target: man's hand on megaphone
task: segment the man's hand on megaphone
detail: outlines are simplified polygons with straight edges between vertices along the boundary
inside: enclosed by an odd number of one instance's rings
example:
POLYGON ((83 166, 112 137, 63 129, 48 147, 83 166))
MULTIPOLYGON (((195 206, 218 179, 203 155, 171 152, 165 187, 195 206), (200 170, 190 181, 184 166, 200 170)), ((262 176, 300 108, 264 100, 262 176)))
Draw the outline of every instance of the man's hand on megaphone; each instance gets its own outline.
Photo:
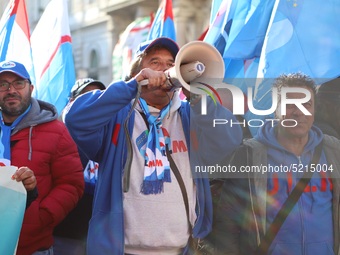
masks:
POLYGON ((140 71, 135 77, 135 78, 138 83, 143 83, 143 90, 145 87, 149 90, 162 89, 167 90, 171 89, 171 85, 167 82, 167 78, 164 72, 162 71, 156 71, 149 68, 145 68, 140 71))

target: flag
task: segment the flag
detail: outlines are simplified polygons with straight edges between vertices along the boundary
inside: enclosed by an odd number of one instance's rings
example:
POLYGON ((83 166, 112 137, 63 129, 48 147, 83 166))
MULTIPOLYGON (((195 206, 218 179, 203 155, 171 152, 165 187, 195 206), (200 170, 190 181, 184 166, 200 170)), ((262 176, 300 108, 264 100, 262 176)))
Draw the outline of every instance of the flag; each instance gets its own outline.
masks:
MULTIPOLYGON (((167 37, 171 39, 176 42, 176 32, 175 28, 173 15, 172 0, 162 0, 160 5, 157 11, 149 32, 147 40, 152 40, 161 37, 167 37)), ((186 98, 185 97, 181 90, 180 94, 180 98, 182 99, 186 98)))
POLYGON ((265 77, 274 78, 283 72, 293 72, 300 71, 314 78, 334 78, 338 76, 340 72, 340 64, 339 60, 340 54, 340 31, 339 27, 340 21, 340 2, 335 0, 326 0, 321 2, 316 0, 296 0, 292 2, 287 0, 282 0, 277 2, 272 21, 267 34, 265 44, 261 56, 259 73, 259 77, 265 77))
POLYGON ((197 40, 202 41, 203 41, 208 31, 209 28, 210 27, 206 28, 203 32, 198 38, 197 40))
POLYGON ((22 182, 18 182, 11 179, 11 177, 17 169, 17 167, 11 166, 2 166, 0 169, 0 216, 1 214, 0 221, 0 240, 1 238, 0 247, 0 254, 12 255, 16 254, 16 250, 24 216, 26 204, 26 199, 27 195, 26 190, 22 182))
POLYGON ((131 61, 134 59, 136 50, 138 45, 142 42, 146 41, 151 26, 152 20, 151 16, 146 17, 142 17, 138 18, 130 24, 127 27, 123 33, 119 36, 119 40, 114 49, 112 61, 113 61, 113 79, 116 80, 120 79, 124 79, 128 72, 130 68, 131 61))
POLYGON ((23 0, 11 0, 8 4, 4 12, 0 21, 0 61, 9 60, 17 61, 23 64, 26 68, 30 75, 31 81, 34 85, 35 81, 35 75, 32 60, 32 55, 30 41, 30 30, 27 15, 25 1, 23 0))
POLYGON ((209 28, 205 36, 204 41, 212 45, 223 55, 224 49, 229 36, 229 33, 232 21, 229 17, 229 13, 231 9, 231 4, 236 1, 228 0, 224 0, 221 4, 217 12, 215 17, 211 20, 213 20, 210 24, 209 28))
MULTIPOLYGON (((245 94, 248 86, 254 86, 253 82, 257 75, 258 59, 263 43, 265 34, 270 17, 274 0, 265 0, 261 1, 255 0, 250 1, 246 0, 223 0, 220 5, 215 17, 211 18, 212 22, 206 35, 204 41, 213 45, 219 51, 223 58, 225 67, 225 82, 241 88, 245 94), (252 78, 250 80, 244 78, 252 78)), ((211 8, 216 10, 216 7, 211 8)))
MULTIPOLYGON (((237 0, 224 0, 221 3, 218 11, 209 28, 204 41, 214 45, 223 57, 225 64, 225 78, 228 78, 228 83, 237 83, 234 85, 241 86, 245 82, 241 80, 247 77, 255 78, 257 74, 257 63, 256 58, 260 56, 261 51, 264 39, 274 3, 274 0, 237 0), (230 79, 239 79, 233 81, 230 79)), ((246 90, 245 85, 243 89, 246 90)))
POLYGON ((223 2, 223 0, 212 0, 211 11, 209 24, 212 24, 213 23, 216 16, 223 2))
MULTIPOLYGON (((223 0, 215 17, 204 40, 205 41, 215 46, 226 61, 226 73, 228 76, 228 67, 231 70, 241 68, 243 69, 249 65, 249 60, 259 57, 261 52, 263 43, 271 15, 275 0, 223 0)), ((235 70, 230 72, 232 76, 235 72, 235 70)), ((211 8, 216 9, 216 7, 211 8)))
MULTIPOLYGON (((259 63, 258 74, 258 78, 265 79, 256 86, 255 95, 253 102, 255 109, 269 109, 272 103, 271 96, 272 78, 276 78, 283 73, 301 72, 309 76, 315 80, 317 84, 336 77, 340 76, 340 31, 339 27, 340 21, 340 2, 336 0, 327 0, 323 1, 311 0, 297 0, 293 1, 283 0, 277 0, 274 7, 272 16, 263 46, 259 63)), ((249 112, 246 116, 249 119, 254 117, 260 118, 249 112)))
POLYGON ((162 36, 167 37, 175 41, 176 41, 176 35, 173 16, 172 4, 172 0, 162 0, 162 1, 159 7, 155 16, 155 18, 150 29, 147 40, 150 40, 155 39, 162 36))
POLYGON ((230 29, 229 36, 223 54, 223 58, 242 59, 249 59, 260 56, 264 40, 273 8, 275 0, 238 0, 233 10, 232 17, 231 16, 232 22, 230 29))
MULTIPOLYGON (((247 92, 249 87, 254 88, 256 84, 256 79, 258 70, 259 60, 264 40, 274 5, 275 0, 223 0, 220 5, 215 17, 211 18, 212 22, 204 40, 205 41, 215 46, 222 56, 224 61, 225 73, 224 82, 239 87, 247 99, 247 92)), ((211 8, 216 10, 216 7, 211 8)))
POLYGON ((69 95, 76 78, 72 50, 71 37, 69 25, 67 4, 67 0, 52 0, 47 6, 37 25, 32 34, 31 39, 32 52, 36 77, 35 98, 46 101, 56 106, 59 114, 67 104, 69 95))

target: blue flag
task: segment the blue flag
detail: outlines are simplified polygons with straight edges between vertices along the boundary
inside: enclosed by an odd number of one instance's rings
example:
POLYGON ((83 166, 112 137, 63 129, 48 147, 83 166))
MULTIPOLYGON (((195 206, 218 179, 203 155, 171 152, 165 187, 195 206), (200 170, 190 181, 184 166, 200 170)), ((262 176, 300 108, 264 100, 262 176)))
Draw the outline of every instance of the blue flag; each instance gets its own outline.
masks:
POLYGON ((247 88, 255 86, 254 79, 257 75, 257 70, 261 51, 267 28, 270 18, 274 0, 265 0, 261 1, 257 0, 224 0, 221 4, 218 11, 211 24, 204 40, 216 47, 223 57, 225 68, 225 77, 224 81, 229 84, 239 87, 246 94, 247 88))
POLYGON ((340 64, 339 60, 340 54, 340 31, 339 27, 340 21, 340 2, 336 0, 327 0, 323 1, 311 0, 281 1, 278 2, 273 14, 273 19, 268 30, 261 58, 260 64, 259 77, 275 78, 284 71, 286 73, 300 71, 314 78, 333 78, 339 75, 340 71, 340 64))
POLYGON ((223 53, 224 58, 240 59, 244 60, 260 56, 264 40, 270 19, 275 0, 241 0, 237 1, 231 18, 232 22, 229 34, 229 38, 226 43, 226 46, 223 53))
POLYGON ((205 36, 204 41, 212 45, 223 55, 227 40, 228 40, 231 26, 232 22, 231 16, 232 3, 235 3, 235 1, 229 0, 224 0, 221 4, 214 18, 212 18, 213 21, 211 22, 208 30, 205 36))
POLYGON ((225 59, 239 59, 243 60, 261 56, 260 55, 263 43, 275 0, 224 0, 221 4, 219 9, 211 24, 208 32, 204 40, 205 41, 215 46, 220 52, 225 59))
MULTIPOLYGON (((265 80, 256 87, 254 101, 254 107, 257 109, 269 109, 272 103, 271 96, 272 79, 283 73, 302 72, 315 79, 317 84, 336 77, 340 76, 340 31, 339 27, 340 21, 340 2, 336 0, 328 0, 322 1, 312 0, 308 0, 285 1, 281 0, 276 2, 263 47, 260 59, 258 73, 258 78, 265 78, 265 80)), ((255 116, 249 112, 246 115, 247 119, 265 117, 263 116, 255 116)), ((252 133, 256 134, 256 129, 252 129, 252 133)))

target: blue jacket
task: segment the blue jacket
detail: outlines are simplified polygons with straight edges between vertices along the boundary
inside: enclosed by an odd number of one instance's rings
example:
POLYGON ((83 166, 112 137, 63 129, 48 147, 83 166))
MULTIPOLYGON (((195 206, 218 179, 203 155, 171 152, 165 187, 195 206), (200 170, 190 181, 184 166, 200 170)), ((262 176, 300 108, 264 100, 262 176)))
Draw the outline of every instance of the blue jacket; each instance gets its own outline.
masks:
MULTIPOLYGON (((272 244, 270 248, 270 254, 274 255, 279 254, 288 253, 293 255, 298 254, 332 254, 333 242, 332 207, 332 184, 329 179, 331 172, 324 168, 325 172, 318 173, 314 173, 307 187, 285 221, 272 244)), ((267 161, 269 166, 279 166, 283 165, 292 170, 288 173, 283 171, 272 173, 268 172, 267 177, 267 193, 271 200, 267 201, 266 219, 267 225, 272 221, 294 187, 303 174, 311 159, 316 146, 322 141, 323 137, 322 131, 313 125, 309 132, 309 138, 302 154, 298 157, 283 148, 276 140, 274 130, 270 125, 264 125, 255 138, 267 147, 267 161)), ((319 161, 315 168, 321 169, 320 167, 328 166, 325 153, 322 153, 319 161)))
POLYGON ((230 163, 239 168, 245 166, 288 166, 291 170, 291 177, 286 173, 277 172, 273 173, 265 172, 255 172, 247 173, 246 178, 230 178, 225 180, 222 190, 216 214, 216 219, 210 238, 214 243, 216 250, 214 254, 224 254, 243 255, 254 254, 264 235, 266 230, 297 181, 303 173, 299 173, 299 160, 304 165, 309 163, 315 147, 323 140, 323 150, 318 166, 325 166, 333 168, 327 172, 327 176, 323 176, 316 172, 295 206, 281 227, 267 254, 335 254, 340 255, 339 242, 340 225, 339 220, 340 196, 340 163, 339 156, 340 140, 329 136, 323 135, 319 129, 313 126, 309 133, 309 140, 302 155, 298 158, 278 144, 274 135, 274 129, 265 124, 260 130, 256 138, 247 140, 234 154, 230 163), (297 166, 296 172, 292 170, 297 166))
MULTIPOLYGON (((122 183, 123 171, 127 156, 126 138, 123 126, 131 107, 131 101, 137 94, 137 84, 134 79, 126 83, 121 81, 113 83, 104 91, 95 90, 80 96, 76 99, 66 115, 65 122, 73 138, 81 150, 91 159, 99 163, 99 170, 94 199, 92 218, 90 222, 87 246, 87 254, 124 254, 124 223, 122 183)), ((212 118, 227 118, 235 120, 230 111, 223 107, 214 105, 212 101, 208 100, 208 115, 196 114, 190 118, 191 107, 188 102, 183 102, 179 110, 186 139, 188 145, 190 145, 190 136, 194 133, 201 145, 199 150, 191 150, 190 158, 191 164, 214 164, 234 150, 240 144, 242 137, 242 130, 238 127, 231 128, 227 125, 220 125, 212 128, 212 118)), ((208 178, 194 178, 197 191, 197 219, 193 229, 193 236, 197 238, 203 238, 211 231, 212 217, 212 205, 209 182, 208 178)), ((130 135, 132 133, 134 120, 134 111, 132 111, 127 127, 130 135)), ((200 105, 195 105, 195 111, 200 112, 200 105)))

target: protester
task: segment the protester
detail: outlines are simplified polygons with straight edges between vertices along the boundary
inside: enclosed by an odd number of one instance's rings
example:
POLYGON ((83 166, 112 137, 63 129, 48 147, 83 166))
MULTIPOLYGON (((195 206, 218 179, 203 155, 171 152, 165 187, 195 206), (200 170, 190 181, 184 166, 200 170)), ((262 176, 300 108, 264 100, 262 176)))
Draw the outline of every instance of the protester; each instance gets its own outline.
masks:
MULTIPOLYGON (((253 139, 246 140, 244 145, 238 148, 230 161, 223 163, 233 165, 239 169, 251 167, 260 171, 249 171, 242 179, 235 175, 229 175, 224 183, 212 232, 208 239, 214 241, 216 250, 213 254, 272 254, 276 255, 289 254, 299 255, 330 254, 339 254, 339 213, 340 181, 339 177, 340 165, 339 157, 340 153, 340 140, 323 134, 320 129, 313 125, 315 101, 315 84, 312 79, 302 73, 282 74, 275 81, 273 86, 278 88, 279 100, 276 116, 279 121, 272 126, 271 122, 266 122, 253 139), (288 89, 293 87, 307 89, 311 94, 310 100, 300 105, 313 115, 306 115, 295 104, 286 104, 286 115, 281 114, 281 99, 280 92, 283 88, 288 89), (302 193, 295 204, 285 220, 283 220, 287 211, 279 211, 286 201, 296 186, 301 187, 301 176, 305 179, 307 170, 313 174, 306 187, 301 188, 302 193), (323 151, 318 159, 317 152, 320 147, 323 151), (277 214, 279 215, 275 225, 272 224, 277 214), (308 167, 312 160, 317 162, 308 167), (279 233, 273 234, 277 228, 279 233), (279 222, 283 222, 280 229, 279 222)), ((289 92, 286 97, 292 100, 304 99, 305 95, 299 92, 289 92)))
POLYGON ((19 239, 17 255, 26 255, 53 254, 53 229, 76 205, 83 192, 84 184, 81 164, 76 145, 69 134, 64 124, 58 121, 56 108, 48 103, 32 98, 31 95, 34 87, 31 83, 29 74, 22 64, 12 61, 5 61, 0 63, 0 80, 1 134, 2 138, 1 142, 6 156, 7 152, 12 165, 30 169, 35 174, 39 196, 26 210, 19 239))
MULTIPOLYGON (((83 165, 84 171, 85 188, 83 196, 78 203, 75 209, 71 211, 67 217, 55 228, 54 233, 55 240, 54 249, 55 254, 70 255, 79 255, 86 254, 86 241, 89 221, 92 214, 92 207, 95 185, 97 177, 98 163, 90 160, 79 150, 79 154, 83 165)), ((97 89, 104 90, 105 86, 102 82, 89 78, 77 79, 71 90, 69 104, 75 100, 79 96, 87 92, 97 89)), ((69 105, 64 108, 68 109, 69 105)), ((63 112, 62 117, 64 117, 64 111, 63 112)))
MULTIPOLYGON (((164 71, 174 66, 174 61, 179 49, 176 43, 170 39, 162 37, 151 41, 144 42, 140 45, 127 82, 119 81, 113 83, 104 90, 85 94, 75 100, 66 115, 65 122, 73 138, 84 153, 91 159, 99 163, 98 179, 95 192, 93 214, 90 222, 87 245, 87 254, 176 254, 187 253, 189 249, 187 245, 192 228, 192 236, 196 238, 204 238, 211 231, 212 209, 209 182, 208 178, 197 178, 189 169, 205 164, 213 164, 231 152, 241 142, 242 136, 241 128, 237 126, 231 128, 227 125, 212 126, 212 118, 229 118, 235 120, 230 111, 207 98, 207 115, 201 115, 199 97, 190 98, 192 106, 186 101, 180 101, 178 89, 174 89, 167 81, 164 71), (182 186, 180 179, 175 177, 176 169, 183 180, 182 186), (138 83, 147 80, 147 85, 139 87, 138 83), (139 90, 142 89, 138 100, 139 90)), ((186 91, 188 98, 191 94, 186 91)))
POLYGON ((340 139, 340 77, 335 79, 334 79, 324 83, 318 88, 316 96, 315 123, 323 132, 325 134, 331 135, 336 137, 336 138, 340 139))

